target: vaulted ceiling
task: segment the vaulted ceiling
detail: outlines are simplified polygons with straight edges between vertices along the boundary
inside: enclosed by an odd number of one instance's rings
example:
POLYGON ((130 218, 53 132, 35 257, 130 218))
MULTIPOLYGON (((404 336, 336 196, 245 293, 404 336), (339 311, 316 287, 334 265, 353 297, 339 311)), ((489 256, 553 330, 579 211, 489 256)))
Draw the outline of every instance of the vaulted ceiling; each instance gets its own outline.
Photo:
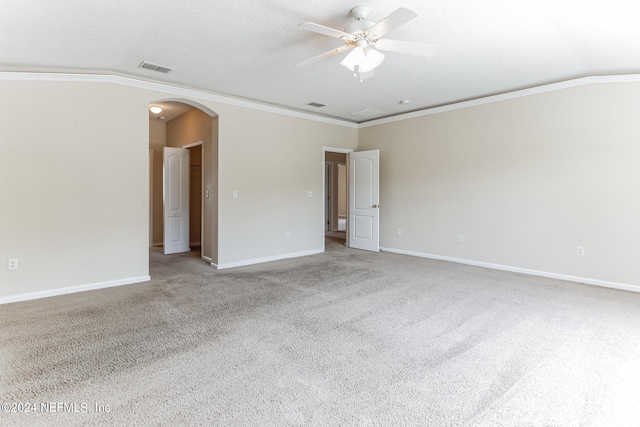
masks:
POLYGON ((0 71, 35 71, 114 74, 170 84, 358 122, 584 76, 640 73, 640 0, 485 0, 404 0, 400 2, 368 0, 369 20, 377 22, 401 7, 415 11, 419 16, 388 34, 385 38, 437 45, 439 51, 431 58, 389 52, 373 77, 361 82, 339 63, 345 52, 304 68, 295 67, 300 62, 342 45, 338 39, 302 30, 296 25, 309 21, 341 30, 352 21, 349 11, 360 3, 342 0, 303 1, 279 0, 264 1, 254 0, 105 0, 97 1, 75 0, 0 0, 0 71), (173 68, 166 74, 138 67, 143 60, 173 68), (364 109, 375 110, 368 118, 352 114, 364 109), (320 108, 309 106, 312 101, 327 105, 320 108))

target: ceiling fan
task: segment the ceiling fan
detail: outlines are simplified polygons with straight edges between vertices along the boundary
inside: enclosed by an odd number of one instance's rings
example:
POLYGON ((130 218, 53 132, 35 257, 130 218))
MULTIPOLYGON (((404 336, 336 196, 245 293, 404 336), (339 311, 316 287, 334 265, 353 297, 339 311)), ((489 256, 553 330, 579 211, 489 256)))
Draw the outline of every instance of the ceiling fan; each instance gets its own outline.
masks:
POLYGON ((352 8, 351 14, 355 20, 342 31, 310 22, 300 23, 298 27, 310 31, 340 39, 344 42, 344 45, 299 63, 296 67, 304 67, 329 57, 351 50, 349 54, 339 63, 352 71, 356 77, 360 76, 360 81, 373 76, 375 68, 381 64, 385 56, 379 51, 392 51, 428 57, 432 56, 436 53, 437 47, 432 45, 385 39, 380 38, 398 27, 417 17, 417 13, 405 8, 399 8, 388 16, 377 23, 366 20, 370 9, 366 6, 362 5, 352 8))

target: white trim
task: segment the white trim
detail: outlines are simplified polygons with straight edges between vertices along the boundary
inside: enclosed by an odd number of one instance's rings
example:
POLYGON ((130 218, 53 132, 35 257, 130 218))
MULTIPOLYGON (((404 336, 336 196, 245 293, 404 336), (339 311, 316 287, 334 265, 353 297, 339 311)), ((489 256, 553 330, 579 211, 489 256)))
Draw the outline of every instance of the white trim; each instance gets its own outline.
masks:
POLYGON ((180 148, 182 148, 189 149, 198 146, 202 146, 204 141, 200 141, 188 144, 185 145, 180 148))
POLYGON ((333 231, 334 226, 333 221, 333 179, 333 162, 325 161, 325 170, 324 183, 323 187, 324 211, 325 216, 324 219, 325 229, 325 233, 328 231, 333 231), (330 187, 327 190, 327 180, 330 187), (329 212, 329 216, 327 219, 327 210, 329 212))
MULTIPOLYGON (((348 154, 353 152, 355 150, 353 149, 336 148, 330 147, 323 147, 323 152, 328 152, 343 153, 348 154)), ((324 158, 323 161, 324 163, 324 158)))
POLYGON ((544 85, 534 87, 475 99, 417 111, 369 121, 359 124, 358 129, 362 128, 395 122, 449 111, 462 109, 516 98, 576 87, 590 84, 611 83, 635 83, 640 82, 640 74, 630 74, 628 75, 594 76, 585 77, 544 85))
POLYGON ((218 117, 218 114, 210 108, 201 103, 191 99, 181 97, 175 98, 169 97, 171 98, 163 98, 159 99, 149 102, 149 105, 154 104, 169 102, 177 102, 192 106, 193 107, 208 115, 209 117, 214 118, 218 117))
POLYGON ((212 262, 212 258, 202 255, 201 258, 202 260, 211 264, 212 262))
POLYGON ((150 276, 142 276, 97 283, 70 287, 61 288, 50 290, 17 295, 0 298, 0 305, 10 303, 37 299, 67 294, 87 291, 132 284, 144 282, 151 280, 150 276))
POLYGON ((561 274, 528 269, 484 262, 417 252, 384 247, 386 248, 381 248, 382 251, 425 258, 445 261, 469 265, 486 268, 549 278, 562 280, 607 288, 636 292, 640 293, 640 285, 636 285, 606 281, 561 274))
POLYGON ((247 100, 225 96, 201 90, 191 89, 160 83, 142 80, 137 78, 125 77, 116 75, 100 74, 51 73, 21 72, 0 72, 0 80, 37 81, 74 82, 107 83, 118 84, 137 88, 174 94, 179 96, 195 98, 230 105, 315 121, 325 123, 357 129, 359 124, 350 121, 322 116, 313 114, 247 100))
MULTIPOLYGON (((189 246, 202 246, 202 243, 204 235, 205 201, 205 180, 204 167, 204 142, 205 141, 201 140, 196 142, 185 145, 181 147, 185 149, 190 149, 199 146, 201 147, 201 185, 200 202, 201 206, 200 219, 200 236, 201 242, 191 242, 189 246)), ((189 193, 189 197, 191 197, 191 193, 189 193)))
POLYGON ((153 248, 153 233, 154 229, 153 225, 154 213, 153 206, 154 174, 153 176, 154 168, 154 150, 151 148, 149 148, 149 171, 148 169, 149 187, 148 185, 149 191, 148 199, 149 205, 149 246, 153 248))
MULTIPOLYGON (((511 99, 590 84, 611 83, 635 83, 640 82, 640 74, 589 76, 509 92, 446 105, 364 122, 357 123, 343 119, 331 118, 314 114, 238 98, 234 98, 200 90, 191 89, 143 80, 136 78, 105 74, 95 74, 16 72, 0 72, 0 80, 78 82, 109 83, 174 94, 180 96, 194 98, 299 118, 357 129, 455 110, 511 99)), ((354 150, 342 151, 332 149, 329 151, 344 152, 351 152, 354 150)))
POLYGON ((223 264, 219 264, 211 263, 211 266, 217 269, 224 269, 236 267, 245 266, 262 263, 281 260, 285 259, 313 255, 325 252, 321 249, 317 249, 315 250, 278 255, 269 257, 247 260, 240 261, 229 263, 223 264))

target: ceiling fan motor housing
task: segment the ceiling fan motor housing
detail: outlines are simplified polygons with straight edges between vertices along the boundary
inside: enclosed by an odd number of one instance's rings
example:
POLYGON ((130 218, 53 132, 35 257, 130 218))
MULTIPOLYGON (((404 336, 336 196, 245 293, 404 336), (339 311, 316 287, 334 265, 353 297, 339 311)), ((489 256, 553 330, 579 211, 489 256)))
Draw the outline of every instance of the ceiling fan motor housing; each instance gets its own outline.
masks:
POLYGON ((368 30, 376 24, 374 22, 361 20, 359 21, 355 21, 351 23, 345 27, 344 32, 354 35, 357 39, 358 34, 364 34, 368 30))
POLYGON ((344 30, 345 32, 353 35, 356 40, 362 38, 366 38, 365 32, 376 24, 376 23, 365 20, 369 13, 369 7, 362 5, 353 8, 351 11, 352 16, 355 18, 355 21, 346 26, 344 30))
POLYGON ((351 13, 353 17, 357 20, 365 20, 369 13, 370 8, 365 5, 360 5, 353 8, 352 7, 351 13))

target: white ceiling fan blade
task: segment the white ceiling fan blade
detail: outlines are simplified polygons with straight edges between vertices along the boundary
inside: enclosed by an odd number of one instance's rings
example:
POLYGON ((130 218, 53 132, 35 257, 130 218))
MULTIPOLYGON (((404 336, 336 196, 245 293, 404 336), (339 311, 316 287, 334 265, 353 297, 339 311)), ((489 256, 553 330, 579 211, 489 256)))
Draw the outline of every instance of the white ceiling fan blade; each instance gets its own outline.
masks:
POLYGON ((370 35, 374 35, 380 38, 394 29, 417 17, 417 13, 405 8, 400 8, 376 24, 366 32, 370 35))
POLYGON ((311 58, 301 62, 296 65, 296 67, 304 67, 320 61, 321 60, 343 52, 351 48, 349 46, 345 45, 334 49, 333 49, 324 53, 311 58))
POLYGON ((403 41, 391 40, 386 39, 384 40, 379 40, 375 43, 375 47, 380 50, 392 51, 397 52, 429 57, 433 56, 437 50, 437 46, 403 41))
POLYGON ((345 38, 348 39, 352 38, 352 35, 342 31, 310 22, 305 22, 298 25, 298 27, 303 29, 325 35, 332 37, 341 39, 345 38))

